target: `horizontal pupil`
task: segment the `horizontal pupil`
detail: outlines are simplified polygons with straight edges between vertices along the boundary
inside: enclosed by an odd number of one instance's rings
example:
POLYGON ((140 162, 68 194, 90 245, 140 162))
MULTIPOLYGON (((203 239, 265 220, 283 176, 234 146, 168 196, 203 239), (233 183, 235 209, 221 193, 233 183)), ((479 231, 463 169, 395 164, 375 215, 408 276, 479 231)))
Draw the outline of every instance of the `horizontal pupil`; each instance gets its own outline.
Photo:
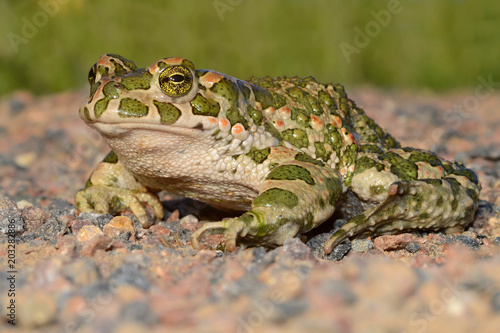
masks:
POLYGON ((184 81, 184 76, 180 74, 176 74, 169 77, 171 82, 180 82, 184 81))

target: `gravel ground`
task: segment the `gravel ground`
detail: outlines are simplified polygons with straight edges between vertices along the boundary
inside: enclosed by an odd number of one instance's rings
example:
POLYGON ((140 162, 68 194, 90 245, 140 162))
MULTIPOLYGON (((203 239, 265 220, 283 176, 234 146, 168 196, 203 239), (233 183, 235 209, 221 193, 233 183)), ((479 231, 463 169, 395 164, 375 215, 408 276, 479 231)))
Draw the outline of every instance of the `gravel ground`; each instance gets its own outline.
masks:
POLYGON ((326 257, 320 248, 327 237, 342 221, 330 221, 310 235, 288 240, 284 246, 271 250, 260 248, 239 249, 234 253, 224 253, 216 248, 221 236, 208 236, 203 251, 192 250, 189 243, 189 235, 203 221, 221 219, 225 215, 201 203, 164 194, 162 198, 167 212, 164 222, 144 230, 130 213, 115 218, 109 215, 77 214, 72 197, 108 150, 102 139, 79 119, 76 111, 86 95, 81 92, 39 97, 21 91, 0 98, 0 307, 0 331, 43 332, 197 332, 497 332, 500 325, 500 127, 500 95, 483 87, 481 96, 459 91, 439 96, 424 92, 382 91, 365 86, 352 92, 351 97, 405 145, 434 150, 444 157, 461 161, 477 172, 483 187, 479 209, 470 228, 462 234, 453 235, 418 233, 355 240, 338 247, 326 257), (15 254, 6 232, 8 227, 15 231, 15 254), (16 327, 9 324, 9 306, 14 308, 16 327))

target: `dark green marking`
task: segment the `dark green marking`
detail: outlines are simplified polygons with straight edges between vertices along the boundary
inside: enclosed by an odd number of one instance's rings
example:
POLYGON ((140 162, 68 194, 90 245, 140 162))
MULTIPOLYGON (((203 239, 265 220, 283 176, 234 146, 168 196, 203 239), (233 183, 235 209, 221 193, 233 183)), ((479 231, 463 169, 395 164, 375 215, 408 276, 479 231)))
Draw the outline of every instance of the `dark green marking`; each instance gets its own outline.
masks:
POLYGON ((263 117, 262 113, 258 110, 249 105, 247 107, 247 113, 256 125, 259 126, 262 124, 263 117))
POLYGON ((423 181, 434 186, 438 187, 442 186, 442 180, 438 179, 422 179, 422 181, 423 181))
POLYGON ((325 181, 326 186, 329 192, 329 194, 328 201, 331 206, 335 206, 336 202, 340 197, 342 193, 342 186, 341 182, 337 179, 331 178, 326 178, 325 181))
POLYGON ((330 157, 332 152, 326 149, 326 148, 323 142, 316 142, 314 143, 315 149, 316 157, 326 162, 330 157))
POLYGON ((372 159, 366 156, 363 156, 356 161, 356 164, 354 174, 359 174, 373 167, 375 167, 377 171, 381 171, 385 168, 384 164, 379 163, 372 159))
POLYGON ((374 144, 364 144, 360 145, 360 150, 358 151, 365 153, 371 153, 382 154, 383 152, 381 148, 374 144))
POLYGON ((127 59, 117 54, 107 54, 107 56, 119 59, 120 60, 131 70, 133 71, 137 69, 137 67, 135 63, 134 62, 127 59))
POLYGON ((310 122, 310 118, 306 110, 302 110, 292 106, 291 111, 291 119, 295 121, 299 124, 304 128, 308 127, 310 128, 311 127, 310 122))
POLYGON ((379 185, 375 186, 370 186, 369 189, 371 195, 373 196, 378 195, 385 192, 386 190, 387 189, 383 186, 379 185))
POLYGON ((208 116, 217 117, 219 113, 220 109, 219 103, 210 99, 206 98, 200 94, 197 94, 194 99, 189 103, 193 108, 192 112, 196 115, 208 116))
POLYGON ((254 93, 255 99, 256 101, 261 103, 262 105, 262 109, 265 109, 271 106, 274 106, 273 99, 272 95, 266 90, 260 87, 256 86, 255 85, 252 89, 254 93))
MULTIPOLYGON (((410 148, 412 151, 408 159, 409 161, 416 162, 425 162, 433 166, 442 166, 442 162, 441 161, 436 155, 431 152, 429 152, 414 150, 410 148)), ((407 148, 403 148, 404 151, 409 152, 407 148)))
POLYGON ((169 103, 160 102, 153 99, 153 103, 156 107, 160 116, 160 120, 162 124, 170 125, 171 124, 175 123, 180 116, 181 116, 181 112, 178 108, 173 105, 169 103))
POLYGON ((245 155, 248 156, 255 162, 255 163, 260 164, 264 162, 268 157, 270 153, 271 149, 269 148, 267 148, 259 150, 254 147, 252 147, 250 151, 245 155))
POLYGON ((267 175, 266 179, 273 180, 302 180, 310 185, 314 185, 315 182, 309 171, 305 168, 300 166, 294 165, 282 165, 275 168, 267 175))
POLYGON ((264 125, 265 130, 271 134, 272 136, 278 138, 281 142, 283 139, 283 138, 280 132, 271 124, 267 122, 265 122, 264 125))
POLYGON ((315 159, 309 155, 301 152, 302 153, 297 153, 295 156, 295 160, 298 161, 304 162, 319 166, 323 167, 324 165, 325 164, 321 161, 317 159, 315 159))
POLYGON ((234 83, 230 80, 226 78, 222 78, 222 79, 213 85, 210 89, 210 90, 219 95, 223 97, 233 106, 237 107, 239 94, 238 93, 238 89, 235 83, 234 83))
POLYGON ((118 110, 118 115, 125 118, 132 117, 145 117, 148 113, 148 106, 137 100, 132 98, 125 98, 120 101, 120 104, 118 110))
POLYGON ((254 207, 264 206, 271 207, 288 207, 290 210, 297 206, 298 202, 298 197, 291 191, 278 188, 272 188, 265 191, 256 198, 253 202, 254 207))
POLYGON ((131 90, 143 89, 145 90, 150 88, 150 84, 153 76, 148 70, 145 69, 140 72, 136 73, 132 76, 127 76, 122 78, 120 82, 122 86, 126 89, 130 91, 131 90))
POLYGON ((452 199, 451 204, 452 210, 456 210, 458 206, 458 202, 457 197, 460 190, 460 184, 455 178, 447 177, 443 179, 448 182, 450 184, 453 196, 453 201, 452 199))
POLYGON ((304 130, 300 129, 289 129, 282 131, 281 134, 284 140, 299 148, 304 148, 309 146, 309 141, 307 135, 307 134, 304 130))
POLYGON ((94 106, 94 114, 96 118, 100 118, 100 117, 104 112, 107 108, 109 102, 109 98, 106 98, 106 97, 97 101, 94 106))
POLYGON ((238 80, 237 79, 236 83, 241 94, 244 96, 245 100, 249 101, 250 97, 251 90, 245 85, 244 81, 238 80))
POLYGON ((470 169, 466 168, 463 168, 459 169, 455 169, 451 174, 464 176, 465 177, 471 182, 477 185, 479 184, 479 181, 475 172, 470 169))
POLYGON ((103 160, 103 162, 114 164, 116 164, 118 162, 118 158, 114 151, 110 151, 105 157, 103 160))
POLYGON ((329 108, 330 109, 336 109, 336 104, 334 100, 329 93, 323 90, 320 90, 318 93, 318 98, 319 102, 323 104, 329 108))
POLYGON ((382 155, 384 160, 391 163, 391 172, 398 176, 402 180, 408 181, 412 180, 416 180, 418 177, 418 169, 417 165, 413 162, 405 159, 399 155, 393 152, 387 152, 382 155))
POLYGON ((226 111, 226 116, 229 121, 230 121, 231 125, 234 125, 238 123, 242 124, 244 128, 248 130, 249 126, 247 121, 241 113, 238 108, 237 108, 233 106, 226 111))
POLYGON ((101 82, 97 82, 92 84, 91 83, 90 90, 90 95, 89 95, 90 97, 94 96, 95 93, 100 86, 101 84, 101 82))
POLYGON ((88 108, 86 107, 84 107, 83 112, 85 118, 90 121, 91 120, 88 108))
POLYGON ((106 83, 102 89, 103 94, 107 97, 111 99, 115 99, 119 97, 119 90, 115 82, 111 81, 107 83, 106 83))

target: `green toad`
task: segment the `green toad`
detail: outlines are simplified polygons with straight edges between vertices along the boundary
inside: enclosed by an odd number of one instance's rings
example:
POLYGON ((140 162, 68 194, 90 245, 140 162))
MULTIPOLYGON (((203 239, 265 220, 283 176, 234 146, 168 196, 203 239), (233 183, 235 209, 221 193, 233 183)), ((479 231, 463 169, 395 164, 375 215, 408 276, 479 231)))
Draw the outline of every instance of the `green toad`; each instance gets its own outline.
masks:
POLYGON ((280 77, 251 78, 244 81, 214 71, 195 69, 193 63, 183 58, 166 58, 158 61, 148 68, 138 68, 134 63, 120 56, 108 54, 102 56, 89 72, 90 96, 79 112, 82 119, 102 134, 112 150, 90 177, 85 188, 76 194, 76 205, 81 212, 117 213, 130 208, 145 228, 150 225, 143 203, 151 205, 155 210, 157 220, 163 218, 163 208, 155 193, 162 190, 201 201, 218 208, 244 211, 240 217, 205 224, 192 234, 192 245, 198 248, 200 239, 207 233, 224 233, 226 250, 234 251, 238 243, 271 247, 283 244, 286 239, 311 230, 327 220, 334 212, 349 221, 324 244, 327 253, 347 238, 387 234, 416 229, 451 232, 461 231, 474 219, 480 187, 476 174, 459 163, 444 160, 431 152, 402 146, 349 99, 341 85, 319 83, 314 78, 280 77))

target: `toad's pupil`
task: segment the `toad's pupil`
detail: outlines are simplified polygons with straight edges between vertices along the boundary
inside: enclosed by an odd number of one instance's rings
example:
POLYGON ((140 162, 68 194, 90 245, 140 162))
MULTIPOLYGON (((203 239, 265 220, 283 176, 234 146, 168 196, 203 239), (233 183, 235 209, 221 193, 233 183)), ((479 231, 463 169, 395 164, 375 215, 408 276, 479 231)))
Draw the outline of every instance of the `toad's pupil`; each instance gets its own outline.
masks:
POLYGON ((177 74, 170 76, 170 81, 175 82, 182 82, 184 80, 184 76, 180 74, 177 74))

